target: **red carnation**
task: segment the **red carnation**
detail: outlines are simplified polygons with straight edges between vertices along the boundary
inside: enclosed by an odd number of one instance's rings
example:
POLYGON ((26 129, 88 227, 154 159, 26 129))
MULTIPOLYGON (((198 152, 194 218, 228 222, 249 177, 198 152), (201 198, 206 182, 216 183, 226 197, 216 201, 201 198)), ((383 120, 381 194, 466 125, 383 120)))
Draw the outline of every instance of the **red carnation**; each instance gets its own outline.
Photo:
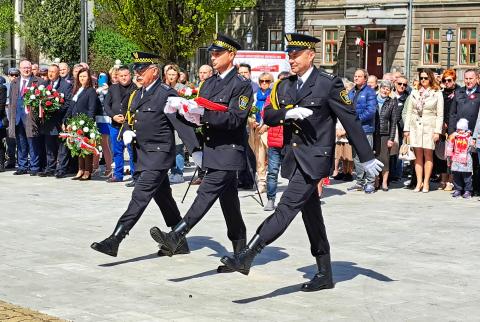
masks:
POLYGON ((37 96, 41 94, 40 90, 36 89, 34 92, 35 95, 37 96))
POLYGON ((46 101, 45 105, 47 106, 51 106, 52 104, 52 102, 50 101, 46 101))
POLYGON ((23 90, 23 95, 25 95, 28 91, 29 90, 26 86, 23 90))
POLYGON ((61 102, 59 103, 64 103, 64 99, 62 98, 61 97, 59 101, 61 102))
POLYGON ((49 91, 53 91, 52 90, 53 87, 50 85, 48 85, 46 89, 49 91))
POLYGON ((83 141, 86 143, 88 143, 89 139, 87 137, 83 137, 83 141))
POLYGON ((83 131, 80 129, 78 129, 76 133, 79 135, 83 135, 83 131))
POLYGON ((53 95, 54 97, 58 97, 59 95, 59 93, 58 92, 54 92, 53 95))

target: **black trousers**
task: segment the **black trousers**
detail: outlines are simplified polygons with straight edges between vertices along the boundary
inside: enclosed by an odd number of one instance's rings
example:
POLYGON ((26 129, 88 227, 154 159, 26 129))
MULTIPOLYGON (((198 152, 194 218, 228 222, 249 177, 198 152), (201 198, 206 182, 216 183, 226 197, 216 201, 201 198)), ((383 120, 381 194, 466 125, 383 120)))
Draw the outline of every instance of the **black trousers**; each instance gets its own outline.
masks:
POLYGON ((314 257, 330 253, 330 248, 326 232, 321 209, 320 201, 318 196, 317 187, 319 180, 312 180, 299 169, 298 165, 286 188, 274 213, 267 218, 259 227, 256 232, 267 245, 271 243, 281 236, 298 213, 302 211, 302 218, 304 222, 311 247, 311 253, 314 257))
POLYGON ((72 172, 77 172, 75 171, 69 171, 69 166, 73 163, 75 163, 75 165, 78 165, 78 162, 72 162, 72 158, 70 154, 70 152, 68 148, 64 142, 61 142, 58 148, 57 155, 57 163, 56 172, 59 174, 66 174, 72 172))
POLYGON ((8 163, 9 165, 13 165, 15 166, 17 158, 16 141, 16 139, 7 136, 6 139, 7 151, 8 163))
POLYGON ((453 179, 454 189, 460 191, 465 191, 473 192, 473 176, 471 172, 464 172, 452 171, 453 179))
POLYGON ((248 145, 248 141, 245 146, 245 150, 246 166, 244 170, 238 171, 238 179, 239 185, 246 186, 253 186, 254 184, 256 169, 256 160, 255 155, 249 144, 248 145))
POLYGON ((57 135, 45 135, 44 137, 46 153, 46 161, 45 172, 55 172, 57 168, 57 158, 60 144, 61 144, 60 140, 57 135))
POLYGON ((218 170, 208 169, 197 192, 197 195, 192 205, 183 219, 191 229, 204 217, 204 216, 213 205, 217 199, 219 199, 221 207, 227 226, 227 236, 231 241, 243 239, 246 239, 246 228, 240 210, 240 204, 238 196, 236 171, 228 170, 218 170))
POLYGON ((181 218, 176 202, 173 198, 171 189, 167 174, 168 174, 168 169, 163 170, 152 170, 136 171, 138 174, 138 178, 135 185, 130 202, 126 211, 119 219, 118 224, 123 224, 127 232, 131 230, 131 229, 141 217, 153 197, 159 208, 168 227, 173 227, 180 222, 181 218))

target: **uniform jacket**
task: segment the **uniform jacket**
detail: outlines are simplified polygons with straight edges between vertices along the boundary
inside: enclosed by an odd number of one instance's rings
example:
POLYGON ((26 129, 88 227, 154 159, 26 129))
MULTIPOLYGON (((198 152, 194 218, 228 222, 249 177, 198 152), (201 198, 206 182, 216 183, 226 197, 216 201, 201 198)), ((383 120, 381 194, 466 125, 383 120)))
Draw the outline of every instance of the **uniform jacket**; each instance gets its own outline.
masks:
POLYGON ((275 109, 271 104, 265 107, 264 122, 270 126, 284 125, 284 158, 282 164, 282 177, 291 178, 297 166, 312 179, 319 179, 329 176, 333 165, 336 134, 336 123, 338 118, 344 127, 362 162, 370 160, 374 158, 373 152, 367 140, 359 119, 340 78, 325 72, 314 67, 312 73, 297 93, 297 76, 292 76, 283 80, 278 84, 277 93, 279 109, 275 109), (313 114, 303 120, 285 120, 285 116, 288 110, 284 107, 291 104, 311 109, 313 114))
POLYGON ((221 170, 244 170, 246 163, 246 156, 245 152, 247 142, 246 133, 246 127, 247 119, 253 100, 253 93, 250 81, 239 75, 237 69, 233 68, 222 80, 217 74, 209 78, 204 82, 200 89, 199 96, 209 99, 211 101, 222 104, 228 107, 228 111, 221 112, 206 110, 202 118, 204 138, 204 144, 203 165, 207 168, 221 170))
POLYGON ((480 86, 477 86, 476 91, 472 94, 467 96, 466 91, 466 87, 462 87, 458 89, 455 93, 455 95, 450 107, 450 113, 448 127, 448 132, 449 134, 453 133, 456 129, 456 125, 458 121, 462 118, 468 119, 469 130, 473 132, 476 124, 480 106, 480 86))
POLYGON ((420 99, 420 92, 417 90, 413 90, 412 93, 407 101, 406 110, 407 108, 404 131, 410 132, 409 138, 411 146, 432 149, 436 148, 433 139, 433 134, 442 134, 443 116, 444 107, 443 104, 443 96, 441 91, 436 91, 432 89, 428 89, 425 98, 425 102, 421 114, 416 107, 417 103, 420 99))
MULTIPOLYGON (((62 121, 69 107, 71 100, 72 84, 68 82, 61 78, 60 77, 55 88, 58 92, 64 94, 64 103, 60 110, 56 111, 52 116, 44 120, 42 126, 42 133, 46 135, 58 135, 61 130, 62 121)), ((51 84, 49 80, 46 84, 47 86, 51 84)))
MULTIPOLYGON (((9 103, 9 115, 10 125, 8 131, 9 137, 15 138, 15 128, 16 114, 17 104, 19 96, 19 91, 21 84, 21 77, 18 77, 12 81, 10 86, 9 103)), ((25 129, 27 137, 33 137, 40 136, 40 120, 34 117, 33 113, 29 113, 26 117, 26 124, 24 124, 25 129)), ((27 86, 30 86, 34 83, 39 84, 44 84, 44 80, 38 77, 32 75, 27 83, 27 86)))
POLYGON ((363 131, 367 134, 372 134, 375 129, 375 116, 377 104, 376 95, 375 91, 371 88, 365 84, 358 92, 355 87, 351 89, 348 95, 354 106, 360 120, 362 124, 363 131))
POLYGON ((126 122, 126 127, 135 132, 136 136, 133 141, 133 159, 136 171, 153 170, 163 170, 171 168, 175 163, 175 148, 174 129, 176 130, 189 151, 191 153, 201 148, 195 135, 193 127, 176 114, 166 114, 163 112, 168 97, 173 96, 177 96, 177 92, 173 89, 157 80, 147 92, 142 95, 141 90, 137 91, 131 105, 131 112, 134 113, 134 123, 130 128, 126 122))
POLYGON ((82 113, 87 115, 91 118, 95 120, 95 116, 97 111, 98 111, 98 107, 101 103, 96 93, 96 90, 92 87, 88 87, 81 92, 78 97, 76 102, 72 100, 64 117, 63 123, 66 123, 67 119, 71 117, 82 113))
POLYGON ((110 86, 103 102, 106 115, 112 118, 112 126, 117 127, 121 127, 121 125, 113 120, 113 117, 116 115, 121 114, 125 116, 127 109, 129 97, 133 90, 137 89, 137 87, 133 82, 126 88, 122 96, 121 86, 123 85, 118 84, 114 84, 110 86))

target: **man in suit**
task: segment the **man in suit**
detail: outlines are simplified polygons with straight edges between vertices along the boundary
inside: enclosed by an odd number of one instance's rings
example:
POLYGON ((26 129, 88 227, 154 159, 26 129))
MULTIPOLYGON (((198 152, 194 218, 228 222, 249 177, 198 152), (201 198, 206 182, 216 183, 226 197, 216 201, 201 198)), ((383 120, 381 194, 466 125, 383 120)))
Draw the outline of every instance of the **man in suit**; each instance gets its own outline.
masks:
POLYGON ((9 128, 9 136, 16 138, 18 160, 17 158, 18 168, 13 174, 18 175, 27 174, 30 169, 30 175, 35 176, 40 170, 40 161, 42 150, 39 128, 39 119, 33 115, 35 113, 26 113, 23 96, 23 91, 34 83, 41 85, 43 81, 39 78, 32 75, 32 66, 31 62, 27 60, 20 61, 20 77, 15 79, 10 86, 9 105, 10 119, 12 124, 9 128))
MULTIPOLYGON (((217 74, 207 79, 200 89, 199 96, 228 107, 226 112, 205 110, 201 120, 203 126, 204 140, 203 165, 208 170, 197 192, 197 196, 187 213, 180 223, 168 234, 155 227, 151 229, 151 237, 168 251, 169 256, 175 254, 182 246, 185 241, 185 236, 204 216, 218 198, 220 203, 227 227, 227 236, 231 241, 235 252, 243 247, 246 241, 246 228, 241 214, 237 186, 237 172, 246 168, 245 148, 247 144, 245 127, 252 102, 252 90, 250 82, 238 73, 237 68, 232 64, 236 53, 241 47, 236 41, 229 37, 218 34, 209 49, 213 66, 217 74)), ((232 271, 221 265, 217 271, 222 272, 232 271)))
POLYGON ((104 100, 104 107, 106 114, 113 120, 110 126, 110 137, 113 153, 113 157, 115 165, 113 176, 106 181, 110 183, 123 181, 124 169, 124 149, 127 148, 130 158, 130 173, 133 175, 135 171, 133 160, 132 148, 131 145, 125 145, 123 140, 119 139, 119 134, 126 119, 128 103, 131 93, 138 88, 132 81, 131 73, 128 66, 120 66, 117 73, 118 83, 110 86, 104 100))
POLYGON ((274 213, 259 226, 256 233, 247 246, 239 253, 221 260, 229 268, 247 275, 254 258, 264 247, 280 237, 297 214, 301 210, 311 247, 311 253, 316 259, 319 271, 312 280, 302 286, 302 291, 313 291, 334 287, 331 272, 330 249, 323 220, 317 188, 320 179, 330 175, 334 159, 335 137, 335 129, 337 118, 339 118, 367 171, 377 175, 382 165, 374 156, 356 113, 340 78, 318 69, 313 64, 316 43, 320 40, 311 36, 300 34, 287 34, 289 61, 294 75, 276 83, 271 94, 271 104, 265 107, 264 122, 270 126, 284 125, 285 155, 282 164, 282 176, 289 179, 289 183, 274 213))
MULTIPOLYGON (((167 226, 174 227, 181 221, 180 213, 173 198, 168 177, 168 171, 175 162, 175 143, 173 130, 176 130, 195 160, 200 160, 199 144, 193 129, 175 114, 167 114, 163 112, 168 97, 177 96, 176 91, 163 83, 159 77, 161 73, 157 64, 159 56, 147 53, 133 52, 134 62, 134 69, 137 81, 142 87, 131 94, 131 104, 129 108, 133 116, 129 117, 124 125, 127 129, 123 134, 123 140, 126 145, 133 143, 135 169, 138 174, 138 178, 133 191, 130 203, 126 211, 119 219, 112 235, 100 242, 95 242, 91 245, 92 249, 111 256, 117 256, 119 244, 140 218, 153 197, 164 217, 167 226)), ((188 245, 184 243, 183 253, 189 253, 188 245)), ((161 249, 158 255, 162 255, 161 249)))
POLYGON ((68 108, 71 97, 72 88, 72 84, 61 78, 58 64, 51 64, 48 69, 48 79, 46 86, 56 90, 59 94, 63 95, 64 103, 61 108, 43 121, 42 128, 42 132, 44 139, 46 151, 46 166, 44 171, 39 173, 39 176, 46 177, 52 176, 59 174, 66 173, 66 164, 57 165, 57 157, 61 151, 59 161, 64 159, 63 154, 68 150, 60 145, 64 145, 59 138, 63 118, 68 108))
POLYGON ((72 87, 74 82, 74 81, 71 75, 70 74, 70 69, 68 64, 64 62, 62 62, 58 64, 60 77, 61 78, 67 82, 70 83, 72 83, 72 87))
MULTIPOLYGON (((6 144, 7 146, 7 154, 8 160, 5 164, 5 169, 15 169, 17 156, 16 141, 15 137, 10 137, 7 130, 6 144)), ((6 109, 7 117, 9 121, 9 126, 15 126, 15 122, 11 121, 10 112, 8 108, 10 100, 10 91, 11 85, 16 78, 20 77, 20 71, 16 68, 9 68, 8 73, 8 78, 9 82, 6 84, 7 88, 7 96, 6 109)))

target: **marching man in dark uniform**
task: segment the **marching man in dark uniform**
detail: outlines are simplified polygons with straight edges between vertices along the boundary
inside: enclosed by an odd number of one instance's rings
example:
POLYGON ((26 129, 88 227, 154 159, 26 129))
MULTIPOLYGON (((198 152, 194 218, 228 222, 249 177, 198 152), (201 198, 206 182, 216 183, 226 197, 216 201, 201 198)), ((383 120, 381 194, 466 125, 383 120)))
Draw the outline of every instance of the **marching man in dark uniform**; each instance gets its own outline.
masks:
MULTIPOLYGON (((156 64, 159 57, 151 54, 137 52, 133 53, 134 61, 133 68, 137 77, 137 82, 143 86, 132 93, 129 102, 129 110, 131 114, 127 116, 127 120, 124 124, 123 140, 126 145, 132 143, 133 149, 135 170, 138 177, 129 205, 124 214, 120 217, 112 235, 100 242, 91 244, 91 248, 111 256, 116 256, 120 243, 140 218, 153 197, 159 207, 165 220, 167 226, 174 227, 181 221, 180 213, 173 198, 168 178, 168 171, 175 162, 175 149, 174 128, 192 154, 194 161, 201 162, 201 156, 200 147, 193 129, 174 114, 165 114, 163 110, 169 96, 177 96, 177 91, 160 82, 161 71, 156 64)), ((185 241, 176 253, 189 253, 188 245, 185 241)), ((158 255, 162 255, 161 249, 158 255)))
POLYGON ((375 159, 341 79, 313 66, 315 54, 315 46, 319 39, 307 35, 297 34, 287 34, 289 62, 295 75, 276 83, 271 94, 271 103, 266 107, 264 117, 265 124, 272 126, 284 125, 285 156, 282 165, 282 176, 289 179, 289 183, 274 213, 259 226, 256 233, 249 243, 241 252, 229 257, 225 256, 221 260, 225 265, 232 269, 247 275, 255 256, 266 246, 280 237, 300 210, 311 246, 311 253, 316 258, 318 272, 311 281, 302 285, 302 291, 313 291, 334 287, 331 272, 330 249, 323 220, 317 189, 317 185, 320 179, 330 175, 334 155, 336 118, 339 118, 367 171, 375 175, 381 170, 382 163, 375 159))
MULTIPOLYGON (((237 171, 245 169, 246 165, 245 154, 246 133, 245 129, 248 115, 252 104, 252 90, 250 82, 238 74, 237 68, 232 64, 236 53, 241 47, 236 41, 224 35, 217 35, 209 49, 213 66, 217 74, 205 80, 199 91, 199 96, 228 107, 226 112, 205 110, 201 120, 204 135, 203 166, 208 170, 198 190, 196 198, 186 215, 176 227, 168 234, 161 231, 156 227, 151 228, 151 237, 172 254, 184 243, 186 234, 201 220, 218 198, 226 221, 228 238, 232 241, 234 253, 243 248, 246 243, 246 229, 241 214, 237 186, 237 171)), ((226 267, 220 266, 217 272, 225 272, 226 267)))

